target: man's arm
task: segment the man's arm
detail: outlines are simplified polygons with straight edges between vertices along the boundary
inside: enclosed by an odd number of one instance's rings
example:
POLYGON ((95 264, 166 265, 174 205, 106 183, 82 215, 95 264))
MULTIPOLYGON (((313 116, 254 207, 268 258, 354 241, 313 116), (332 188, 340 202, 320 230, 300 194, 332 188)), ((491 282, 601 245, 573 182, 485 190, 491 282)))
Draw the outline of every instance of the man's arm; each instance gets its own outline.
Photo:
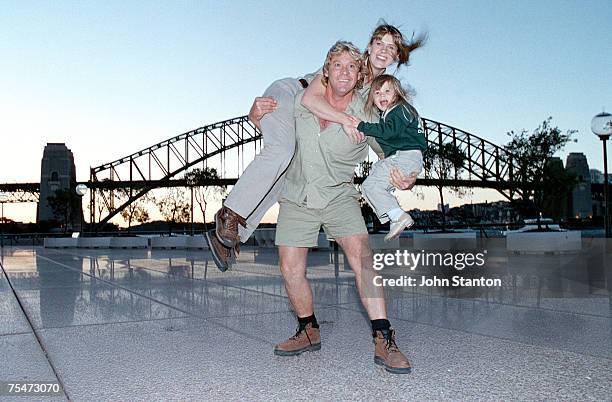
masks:
POLYGON ((256 97, 252 105, 248 115, 249 120, 261 131, 260 121, 265 114, 273 112, 277 107, 277 103, 275 99, 271 97, 256 97))

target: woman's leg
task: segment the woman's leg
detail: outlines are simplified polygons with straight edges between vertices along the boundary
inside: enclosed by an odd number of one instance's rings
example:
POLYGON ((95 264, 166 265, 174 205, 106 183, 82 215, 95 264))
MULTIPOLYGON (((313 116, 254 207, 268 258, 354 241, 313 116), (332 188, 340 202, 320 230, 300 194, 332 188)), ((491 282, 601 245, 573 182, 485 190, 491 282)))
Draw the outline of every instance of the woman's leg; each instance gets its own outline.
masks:
POLYGON ((297 79, 286 78, 275 82, 265 91, 264 96, 270 96, 277 100, 278 106, 275 111, 264 116, 261 121, 263 144, 262 150, 248 166, 226 199, 225 206, 247 220, 247 228, 239 227, 241 240, 246 241, 267 211, 277 200, 282 187, 285 172, 294 155, 295 145, 294 103, 296 94, 302 87, 297 79))

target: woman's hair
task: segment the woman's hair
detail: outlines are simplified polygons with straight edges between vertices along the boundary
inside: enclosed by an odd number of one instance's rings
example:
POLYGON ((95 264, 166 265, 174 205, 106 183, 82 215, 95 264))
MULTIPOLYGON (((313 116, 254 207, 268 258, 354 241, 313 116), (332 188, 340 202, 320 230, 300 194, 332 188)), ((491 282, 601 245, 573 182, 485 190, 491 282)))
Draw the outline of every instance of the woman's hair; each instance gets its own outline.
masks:
POLYGON ((410 103, 408 93, 402 86, 401 82, 394 76, 386 74, 381 74, 373 80, 367 100, 365 108, 368 113, 376 114, 377 107, 374 102, 374 93, 381 88, 385 83, 389 83, 396 97, 394 104, 389 106, 389 108, 399 103, 404 103, 409 110, 414 116, 418 116, 418 114, 414 108, 410 103))
MULTIPOLYGON (((394 26, 382 21, 375 29, 371 36, 368 46, 373 44, 376 40, 380 40, 387 34, 391 35, 398 50, 397 61, 397 66, 398 70, 402 65, 409 65, 410 55, 411 52, 422 47, 427 43, 428 35, 425 31, 417 35, 413 32, 411 39, 407 41, 399 30, 399 29, 394 26)), ((373 75, 373 71, 369 61, 370 54, 367 47, 363 55, 366 72, 366 76, 368 77, 373 75)))
POLYGON ((327 54, 323 67, 323 71, 322 82, 325 87, 328 83, 328 78, 329 68, 332 58, 339 55, 344 52, 347 52, 358 65, 359 71, 357 81, 355 88, 360 89, 363 84, 364 74, 365 70, 364 69, 363 56, 359 48, 350 42, 346 41, 337 41, 330 49, 327 54))

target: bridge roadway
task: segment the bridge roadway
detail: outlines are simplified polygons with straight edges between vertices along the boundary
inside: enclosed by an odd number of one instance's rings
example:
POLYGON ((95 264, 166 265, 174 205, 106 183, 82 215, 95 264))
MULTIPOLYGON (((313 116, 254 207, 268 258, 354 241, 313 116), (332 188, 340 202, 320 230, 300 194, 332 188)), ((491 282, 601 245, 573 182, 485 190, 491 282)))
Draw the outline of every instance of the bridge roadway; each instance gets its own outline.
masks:
MULTIPOLYGON (((110 190, 130 188, 136 189, 143 188, 153 185, 154 188, 177 187, 190 187, 185 179, 173 179, 171 180, 145 181, 106 181, 100 182, 80 181, 75 184, 83 184, 87 186, 91 189, 102 190, 110 190)), ((482 188, 505 189, 515 188, 522 183, 503 181, 503 182, 490 181, 453 179, 443 180, 419 178, 416 183, 417 186, 436 186, 441 183, 444 186, 477 187, 482 188)), ((40 183, 0 183, 0 192, 5 193, 9 195, 23 193, 38 194, 40 187, 40 183)), ((225 178, 216 180, 205 180, 199 184, 203 186, 234 185, 237 182, 238 178, 225 178)), ((597 196, 603 196, 604 187, 602 183, 591 183, 591 193, 597 196)), ((364 178, 356 176, 355 181, 356 184, 363 182, 364 178)), ((9 200, 5 202, 31 202, 30 201, 9 200)), ((524 188, 529 186, 522 184, 524 188)))

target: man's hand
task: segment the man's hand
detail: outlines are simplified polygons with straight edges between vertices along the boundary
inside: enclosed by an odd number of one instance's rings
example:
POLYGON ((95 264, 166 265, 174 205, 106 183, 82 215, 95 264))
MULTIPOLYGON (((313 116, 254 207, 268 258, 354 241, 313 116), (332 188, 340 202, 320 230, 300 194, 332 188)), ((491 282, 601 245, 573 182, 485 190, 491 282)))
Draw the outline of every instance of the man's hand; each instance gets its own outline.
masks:
POLYGON ((407 175, 400 169, 396 167, 391 169, 390 180, 391 184, 395 187, 401 190, 409 190, 413 187, 416 182, 417 174, 416 172, 412 172, 411 174, 407 175))
POLYGON ((355 127, 347 125, 342 125, 343 129, 352 144, 358 144, 364 141, 365 137, 363 133, 359 132, 355 127))
POLYGON ((261 130, 260 122, 265 114, 273 112, 277 108, 277 104, 276 100, 270 97, 257 97, 254 101, 249 112, 248 117, 251 122, 259 129, 261 130))

